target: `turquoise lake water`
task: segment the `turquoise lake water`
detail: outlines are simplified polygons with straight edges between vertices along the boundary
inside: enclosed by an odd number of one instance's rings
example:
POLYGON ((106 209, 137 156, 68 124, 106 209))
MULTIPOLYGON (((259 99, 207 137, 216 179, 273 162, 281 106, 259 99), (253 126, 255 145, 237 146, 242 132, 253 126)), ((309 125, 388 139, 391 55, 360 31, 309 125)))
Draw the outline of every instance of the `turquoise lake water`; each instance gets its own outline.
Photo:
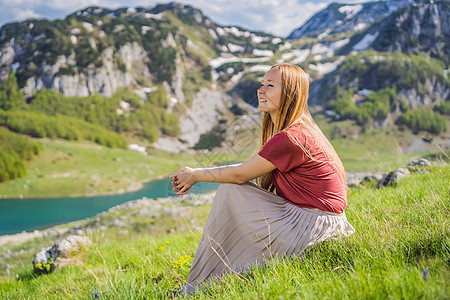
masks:
MULTIPOLYGON (((51 226, 91 217, 112 207, 129 201, 139 199, 144 197, 151 198, 159 198, 171 196, 175 196, 169 178, 156 180, 146 183, 142 189, 134 192, 115 195, 111 195, 87 197, 53 198, 31 199, 0 199, 0 235, 12 234, 24 231, 30 231, 43 229, 51 226)), ((215 190, 219 185, 216 183, 210 183, 200 182, 193 186, 190 193, 203 193, 215 190)))

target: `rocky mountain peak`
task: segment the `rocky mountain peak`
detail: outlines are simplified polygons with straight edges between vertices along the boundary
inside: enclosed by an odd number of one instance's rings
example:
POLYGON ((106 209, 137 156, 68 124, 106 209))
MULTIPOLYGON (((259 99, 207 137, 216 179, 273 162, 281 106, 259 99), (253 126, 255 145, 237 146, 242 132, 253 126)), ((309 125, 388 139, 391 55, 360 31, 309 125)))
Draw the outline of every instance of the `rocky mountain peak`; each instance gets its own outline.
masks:
POLYGON ((417 2, 414 0, 390 0, 386 1, 377 1, 353 4, 331 3, 327 8, 317 13, 308 20, 300 27, 294 30, 288 37, 288 39, 296 39, 305 36, 322 38, 330 34, 342 32, 355 31, 363 30, 372 24, 378 21, 382 18, 412 3, 417 2))
POLYGON ((450 55, 450 23, 447 21, 450 20, 450 3, 447 1, 422 1, 402 8, 397 10, 378 26, 371 31, 379 31, 379 37, 372 46, 375 50, 380 51, 412 53, 424 52, 433 57, 438 57, 448 64, 450 55))

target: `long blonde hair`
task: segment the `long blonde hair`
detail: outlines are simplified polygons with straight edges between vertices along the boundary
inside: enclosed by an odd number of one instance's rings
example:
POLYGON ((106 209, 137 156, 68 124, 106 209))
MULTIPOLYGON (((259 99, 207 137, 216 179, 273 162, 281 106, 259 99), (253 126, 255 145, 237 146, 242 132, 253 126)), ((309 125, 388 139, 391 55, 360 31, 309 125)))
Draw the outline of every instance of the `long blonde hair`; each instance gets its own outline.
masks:
MULTIPOLYGON (((314 121, 309 111, 307 103, 309 88, 309 83, 307 75, 300 67, 290 64, 276 64, 271 68, 276 68, 280 71, 281 77, 281 97, 276 120, 272 120, 269 113, 263 111, 262 130, 260 149, 261 150, 268 140, 278 133, 297 123, 302 123, 310 125, 312 135, 316 138, 324 141, 323 151, 327 160, 341 176, 345 184, 346 182, 345 170, 337 154, 332 146, 314 121)), ((259 177, 257 180, 258 185, 265 189, 273 192, 275 188, 273 181, 272 173, 270 172, 259 177)), ((291 136, 288 132, 293 141, 312 159, 318 161, 314 158, 310 155, 310 149, 306 149, 296 138, 291 136)))

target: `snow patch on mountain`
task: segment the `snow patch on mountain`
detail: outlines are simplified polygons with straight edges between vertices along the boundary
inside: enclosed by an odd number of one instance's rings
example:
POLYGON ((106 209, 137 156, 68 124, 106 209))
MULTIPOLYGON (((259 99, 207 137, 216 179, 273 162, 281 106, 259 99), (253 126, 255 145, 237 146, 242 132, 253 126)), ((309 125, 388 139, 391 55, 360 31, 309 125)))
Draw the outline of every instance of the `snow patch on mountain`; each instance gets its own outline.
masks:
POLYGON ((315 64, 310 64, 308 67, 312 70, 313 70, 317 71, 319 76, 326 74, 333 71, 344 61, 345 57, 346 56, 341 56, 339 59, 334 62, 327 63, 314 65, 315 64))
POLYGON ((318 40, 322 40, 323 39, 327 36, 328 36, 328 35, 331 31, 331 29, 328 29, 322 33, 319 35, 318 34, 318 38, 317 36, 318 40))
POLYGON ((161 20, 163 18, 164 12, 157 14, 145 13, 144 17, 148 19, 154 19, 161 20))
POLYGON ((328 48, 334 51, 338 50, 339 49, 348 43, 351 40, 348 38, 347 38, 331 43, 328 47, 328 48))
POLYGON ((279 46, 279 51, 281 51, 288 50, 292 48, 292 44, 288 42, 285 42, 280 48, 279 46))
POLYGON ((277 63, 282 63, 288 61, 293 58, 295 58, 289 63, 295 64, 299 64, 305 61, 308 56, 310 55, 311 51, 308 49, 295 49, 290 52, 286 53, 283 54, 281 59, 277 61, 279 62, 277 63))
POLYGON ((266 72, 272 67, 269 65, 257 65, 250 67, 249 73, 250 72, 266 72))
POLYGON ((370 34, 370 33, 366 35, 355 45, 354 45, 352 49, 359 51, 363 51, 369 48, 376 39, 378 37, 379 33, 377 32, 373 34, 370 34))
POLYGON ((359 31, 364 29, 370 24, 363 23, 359 23, 352 29, 355 31, 359 31))
POLYGON ((151 28, 150 26, 144 26, 146 25, 142 26, 141 27, 141 31, 144 36, 151 28))
POLYGON ((237 84, 244 74, 244 72, 239 72, 239 73, 233 76, 230 80, 233 84, 237 84))
POLYGON ((85 28, 88 32, 92 32, 93 30, 93 26, 92 24, 87 22, 83 22, 82 24, 83 28, 85 28))
POLYGON ((268 41, 269 39, 269 37, 264 37, 258 36, 252 33, 251 35, 252 39, 252 42, 255 43, 259 44, 260 43, 264 41, 268 41))
POLYGON ((317 43, 319 44, 314 45, 311 50, 311 54, 315 55, 315 59, 317 60, 323 58, 327 58, 333 56, 334 52, 334 51, 329 48, 324 44, 320 43, 317 43))
POLYGON ((363 6, 360 4, 356 4, 358 5, 350 5, 342 6, 338 9, 340 13, 344 14, 346 15, 345 19, 349 19, 356 15, 358 13, 363 9, 363 6))
POLYGON ((244 52, 245 50, 245 48, 239 45, 234 44, 232 43, 228 43, 227 45, 229 50, 232 52, 244 52))
POLYGON ((218 39, 218 37, 216 33, 213 29, 208 29, 208 31, 212 37, 213 39, 217 41, 218 39))
POLYGON ((210 59, 209 64, 213 69, 217 68, 226 63, 235 62, 251 63, 264 62, 270 60, 270 57, 249 58, 241 58, 234 56, 229 56, 225 53, 222 53, 222 56, 211 60, 210 59))
POLYGON ((226 36, 227 34, 223 28, 219 27, 218 28, 217 26, 216 31, 220 36, 226 36))
POLYGON ((278 44, 282 42, 282 39, 280 38, 274 38, 271 40, 272 44, 278 44))
POLYGON ((225 31, 234 35, 238 37, 243 37, 241 36, 248 37, 250 36, 250 32, 246 31, 241 31, 235 27, 229 27, 231 28, 225 27, 224 29, 225 31))
POLYGON ((253 55, 258 56, 269 56, 269 57, 274 55, 274 52, 272 50, 268 50, 254 49, 253 51, 253 55))

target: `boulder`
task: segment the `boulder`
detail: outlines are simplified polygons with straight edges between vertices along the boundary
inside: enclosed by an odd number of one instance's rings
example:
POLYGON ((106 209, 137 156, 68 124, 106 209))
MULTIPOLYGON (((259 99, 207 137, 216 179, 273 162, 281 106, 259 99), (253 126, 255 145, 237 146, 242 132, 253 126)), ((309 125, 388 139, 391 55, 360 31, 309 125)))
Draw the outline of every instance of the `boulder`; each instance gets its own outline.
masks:
POLYGON ((392 186, 397 184, 398 180, 402 178, 410 175, 410 171, 408 169, 404 168, 400 168, 391 172, 383 177, 377 184, 375 188, 377 189, 381 187, 390 185, 392 186))
POLYGON ((430 161, 424 158, 419 158, 421 159, 411 161, 411 162, 407 164, 407 167, 417 167, 415 166, 424 167, 428 167, 434 164, 430 161))
POLYGON ((55 254, 56 254, 57 257, 61 257, 65 258, 69 252, 74 251, 78 251, 82 248, 87 246, 91 244, 91 241, 86 237, 82 236, 72 235, 60 241, 55 243, 55 244, 50 251, 55 254))
POLYGON ((354 186, 358 186, 361 182, 366 181, 370 181, 379 180, 383 177, 383 173, 351 173, 347 172, 346 174, 347 180, 347 186, 351 187, 354 186))
POLYGON ((69 252, 78 251, 82 248, 87 246, 91 244, 91 241, 86 237, 73 235, 55 243, 52 247, 44 248, 34 256, 32 263, 33 263, 34 271, 37 273, 51 273, 56 267, 55 263, 58 258, 63 258, 67 257, 69 252))

